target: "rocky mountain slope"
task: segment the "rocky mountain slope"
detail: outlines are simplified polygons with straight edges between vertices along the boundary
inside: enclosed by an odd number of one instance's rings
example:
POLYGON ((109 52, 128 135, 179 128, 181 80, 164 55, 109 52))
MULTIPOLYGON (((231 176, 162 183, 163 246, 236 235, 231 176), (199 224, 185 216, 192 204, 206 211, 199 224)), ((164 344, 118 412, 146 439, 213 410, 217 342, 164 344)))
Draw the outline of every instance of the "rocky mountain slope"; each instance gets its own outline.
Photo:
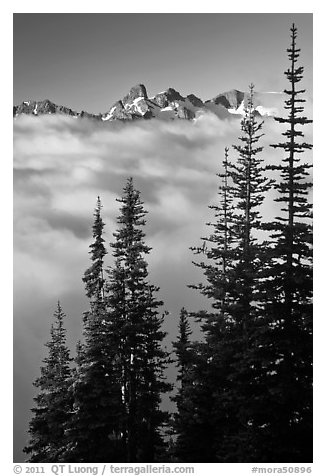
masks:
MULTIPOLYGON (((212 112, 219 117, 224 118, 232 114, 243 115, 247 94, 235 89, 217 95, 213 98, 204 102, 199 98, 193 94, 184 97, 172 87, 152 97, 148 97, 146 89, 143 84, 139 84, 131 88, 129 92, 123 99, 119 100, 105 113, 93 114, 85 111, 77 112, 65 106, 60 106, 55 104, 48 99, 40 101, 25 101, 19 105, 13 107, 13 114, 14 118, 24 114, 38 116, 46 114, 60 114, 77 118, 87 118, 99 121, 128 121, 142 118, 145 119, 156 118, 164 120, 179 119, 191 120, 206 112, 212 112)), ((261 94, 257 93, 255 97, 257 105, 256 110, 261 115, 275 115, 278 111, 274 108, 264 106, 261 94)))

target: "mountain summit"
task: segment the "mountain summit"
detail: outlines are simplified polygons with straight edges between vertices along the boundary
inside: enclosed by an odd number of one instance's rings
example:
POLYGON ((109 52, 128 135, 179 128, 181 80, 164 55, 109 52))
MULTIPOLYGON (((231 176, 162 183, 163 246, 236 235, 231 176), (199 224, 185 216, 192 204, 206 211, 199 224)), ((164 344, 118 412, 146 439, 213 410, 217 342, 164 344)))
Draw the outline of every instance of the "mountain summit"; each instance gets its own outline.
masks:
MULTIPOLYGON (((137 84, 131 88, 128 94, 118 101, 105 113, 94 114, 84 111, 78 112, 64 106, 59 106, 47 99, 42 101, 25 101, 12 109, 14 118, 24 114, 37 116, 47 114, 60 114, 74 117, 75 118, 86 118, 101 121, 128 121, 138 119, 147 119, 156 118, 164 120, 182 119, 191 120, 199 116, 208 112, 215 113, 219 118, 224 118, 228 117, 232 114, 243 115, 247 94, 238 90, 234 89, 217 95, 211 99, 204 102, 194 94, 190 94, 184 97, 176 90, 170 87, 152 97, 148 97, 146 87, 142 84, 137 84)), ((261 94, 256 93, 257 105, 256 109, 258 114, 263 115, 273 115, 278 112, 273 108, 266 108, 261 94)))
POLYGON ((209 101, 205 101, 207 102, 211 102, 217 105, 220 104, 226 108, 227 109, 232 109, 237 110, 244 100, 245 98, 245 93, 242 92, 235 89, 230 90, 230 91, 219 94, 209 101))

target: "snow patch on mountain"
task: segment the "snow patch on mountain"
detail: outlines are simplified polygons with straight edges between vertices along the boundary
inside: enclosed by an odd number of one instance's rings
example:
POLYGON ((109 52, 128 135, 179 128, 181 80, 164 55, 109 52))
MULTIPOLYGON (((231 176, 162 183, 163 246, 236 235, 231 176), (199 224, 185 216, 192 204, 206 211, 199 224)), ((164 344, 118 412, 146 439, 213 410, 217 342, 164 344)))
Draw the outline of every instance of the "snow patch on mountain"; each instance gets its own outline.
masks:
POLYGON ((232 114, 244 116, 245 114, 245 102, 243 99, 241 103, 236 109, 232 108, 229 108, 227 109, 230 114, 232 114))
POLYGON ((102 117, 102 121, 105 121, 110 120, 113 115, 114 111, 116 110, 116 106, 113 106, 108 113, 104 114, 102 117))

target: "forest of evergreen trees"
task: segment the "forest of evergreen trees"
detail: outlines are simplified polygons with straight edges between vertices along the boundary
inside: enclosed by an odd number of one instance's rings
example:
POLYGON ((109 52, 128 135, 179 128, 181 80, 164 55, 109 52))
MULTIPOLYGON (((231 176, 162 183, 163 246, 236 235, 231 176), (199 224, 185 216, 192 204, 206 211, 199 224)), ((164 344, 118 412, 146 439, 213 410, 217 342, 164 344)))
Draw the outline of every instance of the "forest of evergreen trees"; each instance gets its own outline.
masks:
POLYGON ((146 210, 131 177, 127 181, 120 201, 120 214, 117 219, 118 226, 110 247, 115 262, 106 270, 104 260, 107 252, 99 197, 96 204, 90 249, 91 264, 82 277, 90 306, 83 316, 83 341, 77 343, 76 357, 72 360, 66 341, 65 314, 58 301, 40 377, 34 382, 37 392, 29 429, 30 439, 24 450, 30 462, 224 462, 312 462, 312 205, 308 202, 310 166, 302 160, 302 153, 313 146, 304 141, 302 127, 311 122, 304 115, 304 90, 297 87, 303 76, 303 67, 297 65, 300 49, 296 46, 297 28, 292 24, 290 45, 287 51, 290 65, 285 73, 289 86, 285 91, 284 117, 275 117, 276 122, 287 127, 280 142, 270 146, 282 150, 281 163, 266 166, 261 158, 263 125, 254 109, 254 86, 251 85, 237 145, 233 145, 234 161, 230 157, 230 149, 226 146, 222 172, 219 176, 219 196, 216 204, 210 206, 213 216, 208 235, 202 239, 202 246, 193 248, 195 265, 202 270, 203 282, 188 285, 207 298, 209 311, 193 312, 182 307, 179 318, 179 335, 173 344, 178 370, 177 393, 172 397, 177 409, 172 416, 161 410, 161 396, 174 387, 165 380, 164 371, 174 358, 163 349, 162 313, 158 287, 150 283, 146 257, 151 251, 145 240, 146 210), (272 222, 264 223, 261 212, 264 199, 273 190, 281 210, 272 222), (190 320, 200 322, 203 339, 194 341, 191 330, 190 320))

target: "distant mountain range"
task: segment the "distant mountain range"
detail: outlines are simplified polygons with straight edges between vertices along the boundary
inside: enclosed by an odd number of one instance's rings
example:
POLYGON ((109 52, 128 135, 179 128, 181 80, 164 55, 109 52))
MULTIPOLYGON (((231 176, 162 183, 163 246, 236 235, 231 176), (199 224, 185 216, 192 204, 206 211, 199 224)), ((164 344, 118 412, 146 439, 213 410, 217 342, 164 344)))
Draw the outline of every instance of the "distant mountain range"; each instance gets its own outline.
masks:
MULTIPOLYGON (((220 94, 204 102, 193 94, 183 97, 176 89, 170 88, 152 97, 148 97, 146 89, 142 83, 133 87, 124 98, 119 100, 105 113, 94 114, 85 111, 77 112, 65 106, 58 105, 47 99, 40 101, 25 101, 18 105, 13 107, 13 117, 16 118, 23 114, 38 116, 52 114, 59 114, 76 118, 86 118, 99 121, 128 121, 142 118, 147 119, 156 118, 164 120, 179 119, 191 120, 207 112, 211 112, 223 119, 235 114, 240 116, 244 114, 244 109, 248 94, 234 89, 220 94)), ((281 97, 282 93, 255 93, 255 109, 260 116, 273 116, 279 113, 276 104, 276 95, 281 97)))

